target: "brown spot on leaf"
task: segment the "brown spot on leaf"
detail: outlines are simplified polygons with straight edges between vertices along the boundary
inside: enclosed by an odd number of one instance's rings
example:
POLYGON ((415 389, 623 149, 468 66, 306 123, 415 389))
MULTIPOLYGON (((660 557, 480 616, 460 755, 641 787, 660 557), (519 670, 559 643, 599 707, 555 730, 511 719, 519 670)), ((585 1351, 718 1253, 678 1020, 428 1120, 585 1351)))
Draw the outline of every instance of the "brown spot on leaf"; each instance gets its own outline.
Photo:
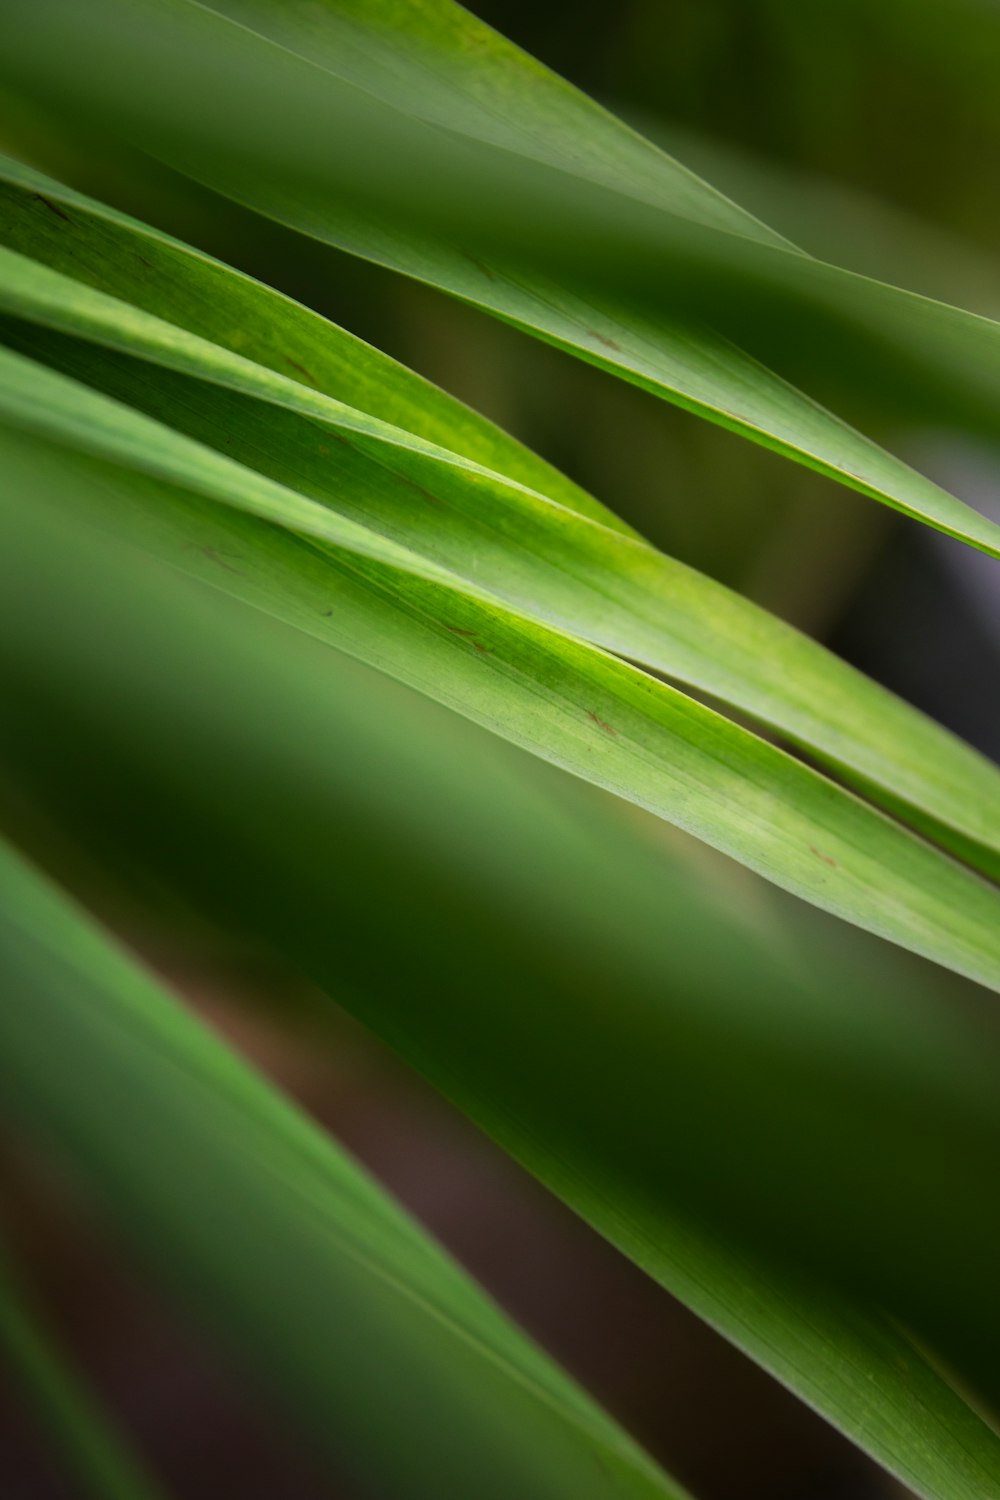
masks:
POLYGON ((617 731, 608 723, 601 718, 597 713, 592 710, 588 710, 587 713, 588 718, 606 733, 613 737, 617 737, 617 731))
POLYGON ((309 370, 300 363, 289 356, 285 355, 286 362, 295 370, 301 374, 313 386, 318 387, 319 383, 309 370))
MULTIPOLYGON (((206 558, 224 570, 237 576, 242 576, 240 570, 233 567, 225 560, 225 556, 212 546, 202 546, 192 543, 185 546, 185 550, 195 550, 199 552, 206 558)), ((230 556, 237 556, 234 554, 226 554, 230 556)))
POLYGON ((476 638, 477 632, 459 627, 445 624, 445 628, 450 632, 468 640, 475 650, 481 654, 491 654, 490 649, 484 645, 476 638))
POLYGON ((837 862, 831 857, 821 851, 814 846, 810 846, 810 851, 823 862, 828 865, 835 868, 837 867, 837 862))
POLYGON ((497 278, 496 273, 485 263, 467 252, 463 252, 467 260, 489 279, 495 281, 497 278))
POLYGON ((439 498, 409 476, 400 473, 398 477, 411 488, 418 492, 425 499, 435 506, 440 506, 442 503, 439 498))
POLYGON ((45 206, 52 213, 67 223, 72 223, 73 221, 69 215, 47 197, 37 192, 32 195, 45 206))
POLYGON ((616 352, 621 352, 621 346, 613 339, 594 329, 590 329, 589 332, 592 337, 605 346, 616 352))

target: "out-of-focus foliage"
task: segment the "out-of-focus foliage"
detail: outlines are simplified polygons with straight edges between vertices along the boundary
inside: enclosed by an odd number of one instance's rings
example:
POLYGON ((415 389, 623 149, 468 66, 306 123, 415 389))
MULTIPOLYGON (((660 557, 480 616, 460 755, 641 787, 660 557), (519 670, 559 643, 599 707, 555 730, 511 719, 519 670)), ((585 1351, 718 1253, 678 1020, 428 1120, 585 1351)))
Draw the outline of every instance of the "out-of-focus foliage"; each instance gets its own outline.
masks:
MULTIPOLYGON (((687 135, 688 149, 775 220, 774 231, 449 1, 101 0, 86 11, 49 0, 0 20, 9 115, 0 179, 0 668, 8 710, 0 734, 9 823, 27 844, 37 814, 105 873, 271 950, 319 986, 305 1023, 322 1038, 337 1003, 353 1013, 618 1247, 921 1495, 971 1498, 1000 1491, 995 1402, 1000 1225, 991 1188, 1000 1146, 995 1021, 980 985, 1000 989, 1000 780, 988 759, 767 609, 701 572, 698 543, 669 556, 608 505, 457 400, 309 309, 144 220, 293 244, 249 211, 422 281, 772 451, 767 457, 710 428, 698 473, 732 559, 742 554, 712 487, 753 490, 753 473, 793 476, 850 519, 878 499, 995 569, 997 524, 899 458, 901 421, 980 441, 994 437, 1000 325, 964 307, 993 308, 986 258, 934 235, 912 283, 883 218, 828 244, 780 174, 687 135), (740 862, 727 883, 697 856, 689 833, 740 862), (974 266, 970 296, 943 296, 974 266)), ((678 1488, 364 1179, 10 849, 0 956, 13 1001, 0 1020, 0 1062, 9 1117, 72 1169, 125 1237, 253 1361, 359 1479, 393 1494, 653 1495, 678 1488)), ((831 36, 859 60, 900 22, 892 5, 874 22, 824 5, 807 22, 761 0, 751 26, 825 77, 831 36)), ((81 1469, 112 1440, 54 1365, 52 1409, 93 1443, 65 1443, 81 1469)), ((721 3, 680 21, 686 47, 740 29, 721 3)), ((454 311, 457 349, 514 349, 454 311)), ((626 444, 609 477, 640 473, 626 444)))

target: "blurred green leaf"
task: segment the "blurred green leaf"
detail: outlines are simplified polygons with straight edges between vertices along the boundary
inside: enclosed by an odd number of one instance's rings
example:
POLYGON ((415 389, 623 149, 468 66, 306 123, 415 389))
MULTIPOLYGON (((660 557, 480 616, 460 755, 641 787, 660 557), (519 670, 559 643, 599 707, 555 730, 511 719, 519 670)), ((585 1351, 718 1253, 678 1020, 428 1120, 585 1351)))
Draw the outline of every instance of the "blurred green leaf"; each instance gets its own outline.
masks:
POLYGON ((95 1500, 155 1500, 164 1493, 144 1474, 90 1391, 57 1346, 27 1296, 21 1280, 14 1272, 5 1252, 0 1252, 0 1357, 25 1404, 29 1406, 66 1468, 73 1474, 81 1492, 95 1500))
MULTIPOLYGON (((6 341, 149 413, 389 539, 503 603, 705 692, 778 731, 988 874, 1000 873, 1000 774, 984 758, 767 613, 620 530, 612 515, 509 439, 489 456, 511 468, 498 471, 456 455, 445 432, 434 447, 411 429, 371 418, 362 402, 409 421, 423 394, 419 380, 386 359, 377 401, 368 387, 381 356, 368 350, 352 375, 356 340, 313 316, 309 332, 336 363, 336 398, 190 332, 200 306, 212 305, 216 325, 235 327, 242 293, 255 293, 255 323, 276 340, 283 320, 309 320, 306 311, 210 261, 36 176, 13 172, 2 227, 20 253, 0 250, 0 309, 220 387, 201 390, 74 344, 6 324, 6 341), (152 280, 164 321, 107 292, 141 297, 152 280), (104 293, 26 258, 30 252, 64 269, 104 283, 104 293), (233 300, 233 325, 224 322, 227 297, 233 300)), ((285 365, 306 367, 286 353, 285 365)))
POLYGON ((722 716, 612 656, 500 605, 395 543, 42 365, 0 349, 0 420, 0 448, 11 493, 23 504, 52 494, 112 532, 130 535, 175 564, 396 676, 537 754, 662 816, 816 905, 994 987, 1000 989, 1000 893, 851 794, 722 716), (45 446, 16 430, 53 436, 63 447, 45 446))
MULTIPOLYGON (((0 418, 0 659, 10 713, 0 743, 16 796, 28 789, 114 867, 138 869, 283 954, 372 1028, 596 1226, 922 1494, 966 1500, 998 1489, 997 1430, 976 1404, 997 1394, 996 1025, 971 989, 789 902, 719 861, 703 879, 682 842, 659 848, 634 812, 514 759, 318 643, 356 656, 581 778, 677 824, 824 910, 1000 989, 1000 893, 917 834, 997 875, 997 772, 935 726, 750 605, 656 553, 600 503, 449 397, 288 300, 14 162, 1 169, 0 418), (767 725, 830 769, 830 779, 630 663, 652 666, 767 725)), ((94 0, 87 12, 49 0, 2 16, 0 79, 117 162, 149 155, 280 222, 421 279, 995 555, 1000 530, 809 399, 833 389, 873 427, 919 416, 996 436, 1000 325, 812 260, 447 0, 94 0)), ((0 1014, 11 1105, 80 1163, 116 1213, 325 1426, 332 1407, 359 1471, 413 1493, 580 1494, 662 1492, 667 1481, 331 1149, 152 988, 13 855, 0 854, 0 940, 24 1003, 0 1014)))
POLYGON ((928 381, 942 416, 965 416, 995 432, 1000 333, 995 323, 856 276, 803 255, 450 1, 305 4, 228 0, 206 7, 187 0, 144 0, 143 13, 107 0, 83 22, 63 0, 7 18, 5 72, 12 85, 100 121, 192 178, 303 232, 432 283, 629 380, 996 555, 997 528, 767 368, 772 352, 815 371, 836 368, 874 404, 897 383, 923 408, 928 381))
POLYGON ((332 1451, 405 1497, 475 1492, 489 1497, 680 1496, 681 1492, 334 1146, 156 986, 7 846, 0 847, 0 967, 11 1002, 0 1015, 0 1073, 4 1081, 4 1113, 26 1123, 78 1169, 116 1222, 265 1367, 332 1451))
POLYGON ((741 910, 741 895, 604 809, 579 783, 548 781, 536 790, 501 745, 340 657, 126 553, 117 558, 42 509, 3 530, 0 659, 10 714, 0 740, 8 763, 96 848, 142 854, 198 901, 277 945, 402 1054, 619 1247, 923 1495, 973 1498, 1000 1484, 1000 1441, 884 1313, 865 1308, 870 1293, 940 1333, 973 1332, 993 1349, 998 1318, 993 1270, 1000 1233, 989 1185, 1000 1134, 994 1064, 996 1037, 919 970, 899 967, 871 944, 855 955, 769 901, 741 910))

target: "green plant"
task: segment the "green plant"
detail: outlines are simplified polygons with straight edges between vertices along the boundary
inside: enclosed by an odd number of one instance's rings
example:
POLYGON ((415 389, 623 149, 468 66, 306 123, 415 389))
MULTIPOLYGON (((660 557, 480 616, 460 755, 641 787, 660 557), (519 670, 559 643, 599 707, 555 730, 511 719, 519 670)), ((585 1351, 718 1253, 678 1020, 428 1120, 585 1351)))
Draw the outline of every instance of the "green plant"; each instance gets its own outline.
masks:
MULTIPOLYGON (((0 160, 0 583, 0 661, 11 711, 2 746, 7 767, 85 843, 97 827, 124 862, 138 853, 199 908, 266 940, 375 1031, 601 1232, 923 1496, 969 1497, 1000 1492, 1000 1445, 992 1420, 1000 1226, 992 1189, 1000 1126, 988 1021, 940 970, 1000 989, 1000 776, 971 748, 764 610, 655 549, 597 500, 460 403, 303 306, 31 165, 73 134, 125 175, 153 162, 296 229, 420 279, 988 553, 1000 555, 1000 530, 815 401, 813 382, 841 377, 984 434, 995 421, 1000 325, 820 262, 796 250, 449 1, 95 0, 85 13, 51 0, 0 22, 15 154, 0 160), (692 869, 682 848, 655 846, 593 793, 595 786, 657 814, 810 905, 774 898, 757 930, 692 869), (415 706, 412 689, 580 779, 570 788, 440 710, 415 706), (838 940, 810 906, 867 931, 838 940)), ((78 1166, 113 1221, 187 1287, 360 1472, 402 1495, 640 1495, 680 1491, 348 1161, 149 979, 11 849, 1 862, 0 956, 12 999, 0 1015, 0 1071, 11 1113, 78 1166)), ((67 1444, 96 1493, 114 1493, 91 1444, 67 1444)))

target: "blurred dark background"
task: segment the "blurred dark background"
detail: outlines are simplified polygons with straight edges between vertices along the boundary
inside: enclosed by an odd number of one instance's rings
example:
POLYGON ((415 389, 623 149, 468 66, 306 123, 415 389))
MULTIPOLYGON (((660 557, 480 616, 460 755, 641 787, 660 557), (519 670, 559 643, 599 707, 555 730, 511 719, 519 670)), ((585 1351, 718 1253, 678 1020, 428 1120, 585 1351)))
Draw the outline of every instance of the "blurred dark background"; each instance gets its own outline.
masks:
MULTIPOLYGON (((153 179, 139 192, 92 162, 91 189, 300 298, 466 399, 555 462, 668 551, 783 615, 995 757, 1000 756, 1000 606, 994 565, 931 531, 423 288, 293 236, 203 192, 153 179)), ((1000 214, 993 163, 1000 161, 1000 8, 983 0, 613 0, 483 0, 470 8, 812 252, 986 312, 1000 312, 1000 214)), ((625 1424, 705 1500, 873 1500, 900 1492, 849 1446, 588 1231, 369 1038, 348 1023, 324 1053, 276 1022, 274 1004, 299 983, 210 932, 189 944, 153 906, 122 933, 201 1012, 338 1135, 625 1424)), ((303 1459, 295 1436, 247 1376, 227 1364, 126 1265, 74 1197, 16 1142, 5 1143, 0 1166, 15 1241, 53 1320, 178 1497, 348 1497, 303 1459)), ((874 433, 1000 521, 1000 466, 991 452, 935 431, 874 433)), ((14 1500, 57 1500, 66 1493, 12 1395, 0 1408, 0 1492, 14 1500)))

